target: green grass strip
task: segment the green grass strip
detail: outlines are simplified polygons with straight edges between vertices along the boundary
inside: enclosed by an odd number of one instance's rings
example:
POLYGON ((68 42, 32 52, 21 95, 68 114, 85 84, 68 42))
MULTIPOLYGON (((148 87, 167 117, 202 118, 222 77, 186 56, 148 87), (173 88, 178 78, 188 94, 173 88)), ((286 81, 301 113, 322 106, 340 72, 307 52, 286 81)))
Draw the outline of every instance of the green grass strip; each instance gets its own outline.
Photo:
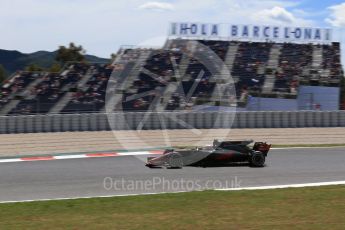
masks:
POLYGON ((84 229, 188 229, 327 229, 344 229, 345 223, 344 213, 345 207, 345 186, 327 186, 323 187, 301 188, 249 191, 236 191, 230 192, 212 191, 154 195, 148 195, 125 197, 103 198, 54 201, 45 201, 25 203, 0 204, 0 217, 1 229, 84 229))

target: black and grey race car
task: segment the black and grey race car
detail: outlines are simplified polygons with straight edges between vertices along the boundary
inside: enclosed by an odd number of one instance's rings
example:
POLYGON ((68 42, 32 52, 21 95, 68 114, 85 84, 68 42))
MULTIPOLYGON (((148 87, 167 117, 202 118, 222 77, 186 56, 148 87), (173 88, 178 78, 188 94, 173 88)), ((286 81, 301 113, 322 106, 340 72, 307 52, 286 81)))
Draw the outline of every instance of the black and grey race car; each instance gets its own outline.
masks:
POLYGON ((148 157, 146 166, 152 168, 162 167, 173 168, 181 168, 184 166, 198 166, 203 167, 219 165, 224 165, 232 163, 241 163, 246 162, 253 167, 263 167, 265 164, 265 160, 270 149, 271 145, 263 142, 256 142, 251 148, 250 144, 254 143, 252 140, 238 141, 222 141, 214 140, 213 145, 209 146, 186 150, 180 150, 168 149, 164 151, 163 155, 156 157, 148 157))

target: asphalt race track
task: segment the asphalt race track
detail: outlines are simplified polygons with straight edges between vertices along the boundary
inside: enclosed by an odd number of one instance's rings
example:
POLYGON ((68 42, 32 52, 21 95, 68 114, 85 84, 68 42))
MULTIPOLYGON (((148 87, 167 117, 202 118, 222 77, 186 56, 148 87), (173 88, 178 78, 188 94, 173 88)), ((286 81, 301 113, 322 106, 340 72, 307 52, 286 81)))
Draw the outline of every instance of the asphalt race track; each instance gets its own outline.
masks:
POLYGON ((136 157, 132 156, 85 159, 77 159, 31 162, 6 163, 0 164, 0 202, 45 199, 104 196, 115 195, 182 191, 200 189, 206 189, 230 187, 243 187, 277 185, 338 181, 345 181, 345 148, 330 148, 308 149, 298 148, 300 149, 283 149, 271 150, 267 159, 267 166, 263 168, 251 168, 246 165, 240 165, 225 167, 199 168, 193 167, 186 167, 182 169, 150 169, 145 167, 143 161, 147 156, 136 157))

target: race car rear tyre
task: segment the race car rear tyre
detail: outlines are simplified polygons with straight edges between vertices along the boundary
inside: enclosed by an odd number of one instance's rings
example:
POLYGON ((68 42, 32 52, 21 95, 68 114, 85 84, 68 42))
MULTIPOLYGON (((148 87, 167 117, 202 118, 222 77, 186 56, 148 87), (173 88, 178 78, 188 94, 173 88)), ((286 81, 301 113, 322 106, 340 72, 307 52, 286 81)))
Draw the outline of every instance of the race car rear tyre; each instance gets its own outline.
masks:
POLYGON ((258 151, 254 152, 253 151, 252 155, 251 155, 249 160, 250 166, 255 167, 263 167, 265 164, 265 158, 264 154, 258 151))
POLYGON ((173 168, 172 169, 176 168, 176 169, 184 167, 183 166, 183 159, 181 154, 177 153, 173 153, 170 157, 168 161, 169 168, 173 168))

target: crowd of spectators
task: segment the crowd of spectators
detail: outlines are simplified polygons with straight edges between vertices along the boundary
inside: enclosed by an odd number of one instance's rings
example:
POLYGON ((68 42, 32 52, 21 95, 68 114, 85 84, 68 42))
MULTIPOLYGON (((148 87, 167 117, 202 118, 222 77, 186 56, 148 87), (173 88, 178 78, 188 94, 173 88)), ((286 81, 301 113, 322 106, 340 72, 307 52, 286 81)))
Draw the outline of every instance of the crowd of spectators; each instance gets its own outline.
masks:
MULTIPOLYGON (((138 110, 143 111, 147 110, 154 99, 158 97, 164 97, 164 89, 163 92, 160 90, 167 87, 170 82, 178 82, 178 89, 182 89, 184 93, 174 92, 165 107, 166 110, 173 110, 181 108, 185 109, 191 107, 196 98, 210 98, 216 83, 210 83, 211 74, 204 64, 200 63, 199 60, 189 57, 188 61, 186 64, 186 74, 180 73, 182 78, 177 80, 175 70, 180 71, 181 67, 180 65, 183 54, 182 55, 182 50, 186 50, 185 43, 179 44, 174 43, 172 50, 160 50, 153 53, 143 66, 144 71, 141 72, 136 80, 134 80, 133 84, 123 97, 123 110, 138 110), (144 95, 143 96, 134 100, 128 100, 131 96, 141 94, 144 95), (192 89, 194 91, 189 95, 190 99, 186 97, 192 89), (198 81, 196 87, 192 88, 196 81, 198 81)), ((214 41, 212 44, 214 50, 218 52, 223 52, 223 56, 226 54, 227 49, 223 48, 225 45, 219 46, 214 41)))
POLYGON ((146 62, 142 67, 141 71, 137 77, 137 79, 134 79, 132 86, 128 90, 123 96, 123 101, 122 105, 123 109, 128 110, 147 110, 148 106, 157 95, 157 88, 163 88, 167 86, 173 79, 175 72, 175 67, 179 66, 181 60, 182 54, 176 46, 173 50, 158 50, 154 51, 146 62), (143 97, 132 100, 127 100, 127 98, 132 96, 136 94, 140 94, 144 93, 143 97))
POLYGON ((225 61, 226 55, 228 51, 230 45, 233 44, 237 44, 237 42, 221 41, 217 41, 209 40, 211 41, 205 40, 200 40, 199 42, 204 45, 211 49, 214 52, 224 61, 225 61))
POLYGON ((248 78, 252 78, 256 77, 257 73, 260 66, 264 66, 268 63, 272 43, 246 42, 242 42, 239 46, 234 63, 232 73, 233 76, 236 76, 248 78))
POLYGON ((0 100, 0 109, 4 106, 17 95, 23 91, 32 81, 39 77, 43 76, 43 73, 39 73, 21 72, 17 72, 14 76, 9 79, 4 81, 2 87, 1 85, 0 100))
POLYGON ((170 78, 174 73, 174 65, 178 66, 180 63, 182 55, 182 53, 178 51, 161 50, 157 52, 156 52, 147 60, 145 66, 144 64, 144 68, 159 76, 163 78, 170 78))
POLYGON ((329 78, 332 79, 340 79, 340 78, 343 74, 343 73, 340 56, 340 44, 338 43, 332 43, 332 45, 324 45, 322 46, 323 50, 322 57, 323 57, 322 64, 323 69, 331 70, 330 71, 329 78))
POLYGON ((85 75, 87 70, 89 67, 87 64, 79 63, 70 65, 66 70, 60 74, 56 73, 51 73, 44 76, 41 82, 31 89, 30 95, 27 95, 11 112, 13 115, 18 113, 22 114, 43 113, 48 113, 51 108, 57 103, 66 92, 63 87, 73 88, 78 81, 85 75))
POLYGON ((81 89, 77 88, 75 93, 73 93, 71 101, 67 105, 63 110, 63 112, 86 112, 99 111, 103 108, 105 104, 105 100, 106 90, 107 84, 113 70, 113 66, 109 65, 92 65, 90 68, 91 71, 93 71, 93 75, 87 82, 85 86, 81 89))
POLYGON ((259 68, 265 68, 269 59, 272 43, 245 42, 239 44, 232 71, 232 75, 238 77, 238 82, 236 83, 237 97, 241 100, 250 92, 248 91, 260 92, 262 91, 262 87, 265 81, 265 75, 258 73, 259 68))
POLYGON ((303 70, 306 68, 311 68, 312 63, 313 59, 312 54, 313 56, 313 45, 309 44, 301 44, 283 43, 281 50, 281 54, 279 58, 279 63, 278 70, 275 70, 275 78, 274 91, 279 92, 290 93, 295 92, 297 87, 298 87, 298 83, 299 77, 303 75, 303 70))

